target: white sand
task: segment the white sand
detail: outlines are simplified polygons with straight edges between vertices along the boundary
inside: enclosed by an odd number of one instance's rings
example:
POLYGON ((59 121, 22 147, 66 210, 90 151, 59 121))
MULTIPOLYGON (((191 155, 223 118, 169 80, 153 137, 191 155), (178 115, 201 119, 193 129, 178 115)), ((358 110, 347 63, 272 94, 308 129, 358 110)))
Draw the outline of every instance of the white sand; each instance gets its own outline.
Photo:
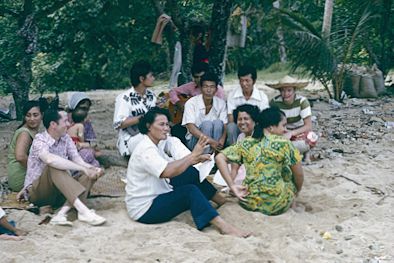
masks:
MULTIPOLYGON (((203 262, 394 262, 394 201, 393 197, 394 179, 394 129, 389 130, 380 123, 375 122, 367 126, 369 118, 374 116, 386 120, 393 118, 394 100, 386 98, 381 100, 358 100, 348 107, 336 110, 325 102, 316 102, 313 111, 319 122, 317 129, 323 136, 313 152, 314 157, 322 157, 309 166, 305 166, 305 183, 298 200, 307 210, 303 212, 289 211, 283 215, 272 217, 246 211, 240 207, 233 197, 218 210, 223 218, 241 228, 255 232, 253 238, 243 239, 221 235, 210 226, 201 232, 196 229, 188 211, 168 223, 157 225, 145 225, 134 222, 128 218, 122 198, 101 198, 89 199, 90 206, 109 221, 103 226, 95 228, 74 220, 74 227, 63 227, 37 224, 44 218, 25 211, 9 210, 9 218, 17 221, 19 227, 29 230, 30 234, 21 242, 0 241, 0 262, 203 262), (365 130, 365 139, 333 139, 332 134, 337 134, 339 128, 348 129, 351 125, 358 134, 365 130), (362 113, 363 107, 374 111, 374 115, 368 116, 362 113), (324 232, 331 234, 331 239, 321 238, 324 232), (339 116, 344 119, 335 123, 335 116, 339 116), (355 180, 358 184, 339 176, 343 176, 355 180), (380 189, 387 197, 377 194, 380 189)), ((114 98, 120 91, 93 91, 89 93, 94 102, 91 113, 100 146, 111 150, 116 140, 116 133, 111 127, 114 98)), ((17 123, 0 123, 0 177, 5 177, 7 146, 17 123)), ((120 172, 125 172, 124 168, 115 167, 107 169, 105 176, 114 176, 120 172)), ((271 98, 275 93, 272 89, 264 88, 271 98)), ((67 99, 67 94, 61 94, 62 103, 67 99)), ((321 97, 325 92, 314 93, 321 97)), ((2 103, 7 104, 8 96, 2 103)))

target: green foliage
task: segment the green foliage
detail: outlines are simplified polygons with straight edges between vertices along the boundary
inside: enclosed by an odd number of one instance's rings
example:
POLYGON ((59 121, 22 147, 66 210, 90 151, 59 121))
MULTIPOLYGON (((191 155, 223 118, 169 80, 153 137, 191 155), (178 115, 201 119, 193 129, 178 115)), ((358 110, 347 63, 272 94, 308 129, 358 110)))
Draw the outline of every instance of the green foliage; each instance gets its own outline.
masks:
MULTIPOLYGON (((361 51, 363 47, 368 45, 368 38, 366 37, 373 24, 373 16, 370 11, 370 7, 365 5, 360 5, 359 9, 354 9, 355 12, 350 16, 344 17, 338 16, 335 22, 331 35, 327 38, 322 35, 321 31, 303 16, 297 13, 281 9, 280 13, 283 19, 283 24, 287 26, 290 30, 292 38, 288 43, 292 49, 290 53, 291 62, 293 69, 304 68, 304 73, 320 81, 324 85, 331 98, 332 96, 329 89, 329 84, 332 83, 334 87, 334 95, 335 99, 340 100, 345 76, 345 65, 354 61, 354 57, 361 51)), ((359 59, 363 58, 358 56, 359 59)))
MULTIPOLYGON (((151 35, 155 26, 157 14, 152 1, 104 0, 71 1, 59 9, 56 4, 62 1, 2 0, 0 4, 0 71, 4 68, 8 78, 0 74, 0 94, 6 94, 12 91, 9 78, 19 79, 31 60, 32 79, 25 80, 32 92, 123 88, 129 84, 129 69, 132 63, 140 59, 148 60, 154 65, 156 74, 166 79, 170 72, 174 41, 188 37, 187 33, 181 36, 181 27, 188 28, 192 23, 201 22, 209 26, 214 0, 190 0, 158 1, 180 26, 171 39, 165 34, 163 45, 159 46, 150 42, 151 35), (31 54, 26 53, 26 43, 19 33, 24 21, 16 17, 27 7, 34 15, 34 23, 38 31, 37 49, 31 54)), ((329 41, 320 36, 325 1, 293 0, 282 0, 282 5, 294 16, 280 21, 272 8, 273 0, 236 0, 231 2, 233 6, 232 11, 237 7, 247 14, 248 22, 246 48, 231 48, 227 49, 226 72, 235 72, 240 65, 248 63, 261 69, 269 68, 267 74, 288 71, 280 64, 276 64, 279 60, 278 39, 276 33, 279 21, 283 23, 288 56, 292 59, 294 68, 301 68, 319 78, 328 86, 333 77, 332 73, 342 61, 369 65, 376 62, 385 73, 394 66, 394 47, 393 0, 358 1, 340 0, 335 1, 332 31, 329 41), (361 16, 361 11, 366 2, 372 2, 369 9, 372 15, 379 14, 382 19, 368 19, 360 29, 366 28, 369 30, 358 30, 358 36, 363 36, 359 42, 357 38, 352 42, 352 35, 357 26, 356 22, 361 16), (297 41, 304 42, 302 51, 297 41), (312 67, 319 61, 318 67, 312 67)), ((239 32, 239 16, 234 16, 230 20, 233 30, 239 32)))

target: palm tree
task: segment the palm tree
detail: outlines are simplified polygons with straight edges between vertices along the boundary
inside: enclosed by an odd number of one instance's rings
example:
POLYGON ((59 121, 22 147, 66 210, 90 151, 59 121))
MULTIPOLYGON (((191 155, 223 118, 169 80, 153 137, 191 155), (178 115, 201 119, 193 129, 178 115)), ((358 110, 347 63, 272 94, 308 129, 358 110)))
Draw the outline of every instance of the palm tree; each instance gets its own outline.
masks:
POLYGON ((366 33, 368 28, 371 23, 369 23, 373 17, 369 11, 369 7, 367 5, 356 17, 353 22, 350 18, 338 20, 337 31, 326 35, 315 26, 301 15, 284 9, 279 10, 279 14, 282 19, 283 25, 287 27, 291 36, 288 41, 289 46, 292 50, 289 55, 290 61, 293 71, 297 69, 303 73, 310 76, 314 80, 319 80, 325 88, 328 93, 330 98, 334 98, 339 101, 343 100, 341 97, 346 71, 346 67, 353 55, 355 45, 362 45, 367 38, 361 37, 366 33), (334 93, 333 95, 330 90, 330 83, 333 87, 334 93))

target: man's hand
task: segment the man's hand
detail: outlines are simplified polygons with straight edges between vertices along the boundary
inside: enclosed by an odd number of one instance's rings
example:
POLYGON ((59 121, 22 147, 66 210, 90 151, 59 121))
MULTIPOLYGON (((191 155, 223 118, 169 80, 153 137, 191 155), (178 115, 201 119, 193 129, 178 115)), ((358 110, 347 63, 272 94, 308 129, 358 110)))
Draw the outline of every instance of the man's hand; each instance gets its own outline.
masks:
POLYGON ((87 175, 88 177, 92 179, 96 179, 96 180, 103 175, 104 175, 104 173, 103 169, 96 167, 93 167, 89 168, 85 168, 83 171, 83 173, 87 175))
POLYGON ((223 138, 220 138, 218 142, 219 144, 217 150, 222 150, 224 148, 225 142, 225 137, 221 137, 223 138))

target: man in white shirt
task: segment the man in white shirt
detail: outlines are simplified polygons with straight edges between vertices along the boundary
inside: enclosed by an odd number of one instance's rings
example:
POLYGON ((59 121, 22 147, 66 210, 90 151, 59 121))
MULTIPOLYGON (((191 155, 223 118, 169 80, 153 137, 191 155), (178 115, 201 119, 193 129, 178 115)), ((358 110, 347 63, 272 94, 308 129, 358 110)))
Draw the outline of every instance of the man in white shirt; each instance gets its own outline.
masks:
POLYGON ((254 87, 257 78, 257 74, 256 69, 252 66, 247 65, 241 67, 238 71, 238 76, 240 85, 241 86, 231 91, 227 99, 228 120, 227 131, 227 145, 231 145, 235 143, 240 132, 234 120, 233 115, 233 111, 240 105, 245 104, 249 104, 257 106, 261 110, 269 107, 269 103, 267 95, 262 91, 254 87))
POLYGON ((208 137, 208 144, 211 146, 205 151, 208 152, 216 151, 222 149, 224 145, 226 136, 227 114, 226 105, 225 101, 215 96, 217 90, 218 80, 215 74, 208 72, 203 75, 201 79, 201 90, 202 94, 196 96, 188 100, 185 105, 185 109, 182 122, 182 125, 186 127, 188 131, 186 135, 187 147, 192 150, 200 137, 204 135, 208 137))

